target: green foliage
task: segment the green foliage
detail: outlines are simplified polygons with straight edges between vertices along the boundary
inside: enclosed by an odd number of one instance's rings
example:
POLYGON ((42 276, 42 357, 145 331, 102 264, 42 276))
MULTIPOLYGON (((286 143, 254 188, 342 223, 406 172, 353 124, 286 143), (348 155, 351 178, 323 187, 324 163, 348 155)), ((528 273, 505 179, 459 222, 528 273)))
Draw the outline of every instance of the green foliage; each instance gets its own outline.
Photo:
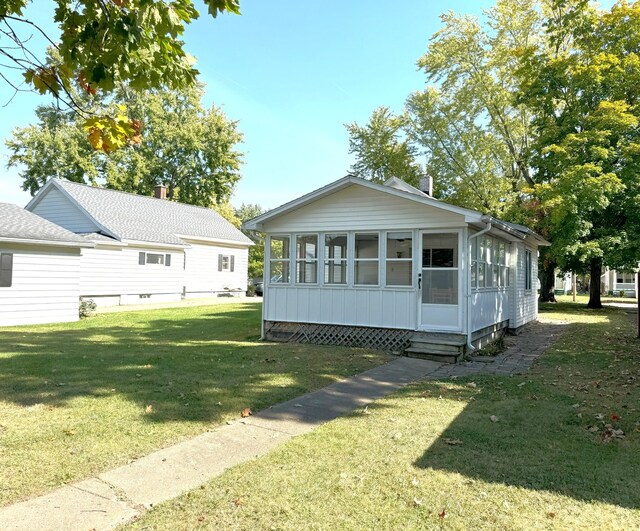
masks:
MULTIPOLYGON (((36 58, 39 51, 30 49, 29 37, 23 37, 20 30, 25 27, 35 28, 45 34, 34 22, 24 17, 28 0, 12 0, 3 2, 0 8, 0 20, 7 28, 5 35, 7 44, 0 45, 0 51, 4 61, 0 69, 21 71, 25 82, 41 94, 51 94, 85 116, 88 112, 74 96, 74 86, 91 95, 101 92, 103 96, 126 84, 136 90, 168 89, 179 90, 194 86, 198 72, 194 67, 195 59, 184 50, 182 37, 186 26, 200 16, 192 0, 173 0, 169 2, 150 2, 146 0, 110 0, 104 1, 82 0, 71 3, 64 0, 54 0, 55 8, 54 20, 60 31, 59 37, 44 35, 55 48, 57 61, 48 60, 41 64, 36 58)), ((123 120, 98 114, 87 128, 93 134, 92 143, 95 148, 107 151, 123 147, 136 132, 125 127, 123 120)), ((239 0, 203 0, 213 18, 224 11, 239 14, 239 0)), ((17 90, 18 83, 10 81, 3 74, 2 78, 17 90)))
MULTIPOLYGON (((215 107, 204 109, 200 102, 203 91, 199 86, 178 91, 153 91, 142 93, 121 88, 116 91, 114 101, 110 104, 116 116, 121 104, 126 104, 134 123, 144 121, 142 132, 143 141, 138 145, 127 144, 116 150, 112 149, 94 150, 85 135, 85 120, 74 113, 61 111, 52 105, 37 108, 38 124, 17 129, 6 143, 10 151, 9 166, 20 165, 23 188, 33 195, 51 177, 65 178, 72 181, 94 184, 104 183, 109 188, 151 196, 155 185, 162 184, 167 186, 169 199, 207 207, 228 201, 239 178, 242 155, 235 147, 242 139, 242 135, 237 129, 237 122, 229 121, 221 110, 215 107)), ((101 127, 98 123, 90 127, 101 127)))
POLYGON ((520 71, 522 79, 522 101, 535 112, 534 125, 537 138, 533 145, 532 167, 537 171, 535 193, 548 217, 554 255, 563 269, 584 272, 591 270, 592 278, 599 278, 598 270, 607 265, 615 269, 635 266, 640 256, 640 242, 637 236, 640 232, 640 86, 640 3, 619 2, 609 11, 599 11, 583 1, 569 2, 559 1, 553 3, 555 17, 548 26, 549 42, 555 44, 553 48, 527 56, 520 71))
POLYGON ((80 319, 84 319, 93 316, 98 305, 91 299, 81 299, 79 306, 79 315, 80 319))
POLYGON ((380 107, 374 111, 368 124, 363 127, 354 123, 345 125, 350 135, 350 147, 349 152, 356 154, 356 162, 351 166, 351 171, 354 175, 380 183, 384 182, 390 178, 397 177, 417 187, 421 173, 421 168, 415 160, 416 150, 406 139, 402 139, 402 129, 405 124, 405 118, 392 115, 388 107, 380 107))
MULTIPOLYGON (((243 233, 249 237, 253 241, 255 245, 249 248, 248 263, 248 275, 249 279, 262 278, 264 269, 264 258, 265 248, 264 250, 265 237, 264 233, 250 230, 243 230, 243 233)), ((266 211, 257 204, 243 204, 234 212, 236 216, 243 223, 262 214, 266 211)))

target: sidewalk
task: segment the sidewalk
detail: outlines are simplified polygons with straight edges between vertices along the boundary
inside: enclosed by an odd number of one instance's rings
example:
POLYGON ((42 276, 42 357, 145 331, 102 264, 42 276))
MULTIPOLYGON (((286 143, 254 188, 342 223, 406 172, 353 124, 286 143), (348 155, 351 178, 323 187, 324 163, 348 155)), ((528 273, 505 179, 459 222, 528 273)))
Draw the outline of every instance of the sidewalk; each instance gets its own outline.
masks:
POLYGON ((78 530, 105 530, 112 529, 140 514, 152 506, 175 497, 188 490, 195 488, 233 466, 261 456, 295 436, 311 431, 319 425, 360 408, 412 382, 427 377, 438 369, 441 364, 430 361, 407 358, 397 358, 384 365, 260 412, 249 418, 233 422, 184 442, 158 451, 131 463, 78 483, 61 488, 48 494, 0 509, 0 527, 3 531, 78 530))

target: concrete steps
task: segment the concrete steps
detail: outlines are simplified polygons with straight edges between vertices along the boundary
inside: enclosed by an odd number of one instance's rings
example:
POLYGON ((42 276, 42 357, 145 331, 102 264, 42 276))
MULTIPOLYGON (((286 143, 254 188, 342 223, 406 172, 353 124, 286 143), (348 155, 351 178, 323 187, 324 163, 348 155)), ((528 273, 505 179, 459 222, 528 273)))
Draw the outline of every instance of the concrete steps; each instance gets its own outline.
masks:
POLYGON ((462 360, 466 349, 466 337, 460 334, 436 333, 417 333, 411 339, 411 346, 404 351, 405 355, 411 357, 449 363, 456 363, 462 360))

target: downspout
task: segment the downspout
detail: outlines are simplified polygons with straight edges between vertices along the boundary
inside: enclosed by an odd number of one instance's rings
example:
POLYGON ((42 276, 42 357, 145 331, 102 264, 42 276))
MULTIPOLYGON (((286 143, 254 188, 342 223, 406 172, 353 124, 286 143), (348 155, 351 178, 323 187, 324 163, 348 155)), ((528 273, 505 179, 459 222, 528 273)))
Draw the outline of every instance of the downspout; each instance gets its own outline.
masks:
POLYGON ((489 221, 484 229, 468 237, 468 243, 467 248, 468 252, 469 268, 467 276, 467 310, 466 314, 467 328, 467 338, 466 347, 468 352, 472 352, 476 350, 472 343, 471 316, 471 299, 472 295, 471 280, 471 269, 473 260, 471 255, 472 249, 472 244, 471 240, 480 236, 490 231, 492 227, 492 223, 489 221))

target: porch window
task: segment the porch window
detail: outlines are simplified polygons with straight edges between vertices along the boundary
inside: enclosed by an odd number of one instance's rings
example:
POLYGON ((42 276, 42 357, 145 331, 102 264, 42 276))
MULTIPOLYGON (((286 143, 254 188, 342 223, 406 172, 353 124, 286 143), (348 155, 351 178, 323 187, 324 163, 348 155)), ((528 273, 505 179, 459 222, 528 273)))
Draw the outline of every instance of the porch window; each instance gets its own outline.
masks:
POLYGON ((378 285, 379 258, 379 234, 357 234, 356 232, 355 237, 354 270, 355 272, 355 285, 378 285))
POLYGON ((347 234, 325 234, 324 259, 324 284, 347 284, 347 234))
POLYGON ((471 285, 472 289, 507 287, 509 283, 508 250, 508 244, 491 237, 485 236, 480 238, 474 238, 472 241, 471 258, 471 285))
POLYGON ((412 286, 412 266, 413 262, 412 251, 412 232, 388 232, 386 243, 386 286, 412 286))
POLYGON ((458 234, 423 234, 422 273, 422 304, 458 304, 458 234))
POLYGON ((313 284, 317 283, 317 268, 318 256, 317 252, 318 244, 318 235, 299 235, 296 239, 296 282, 303 284, 313 284))
POLYGON ((289 236, 270 236, 270 251, 269 278, 271 283, 288 283, 290 279, 290 240, 289 236))

